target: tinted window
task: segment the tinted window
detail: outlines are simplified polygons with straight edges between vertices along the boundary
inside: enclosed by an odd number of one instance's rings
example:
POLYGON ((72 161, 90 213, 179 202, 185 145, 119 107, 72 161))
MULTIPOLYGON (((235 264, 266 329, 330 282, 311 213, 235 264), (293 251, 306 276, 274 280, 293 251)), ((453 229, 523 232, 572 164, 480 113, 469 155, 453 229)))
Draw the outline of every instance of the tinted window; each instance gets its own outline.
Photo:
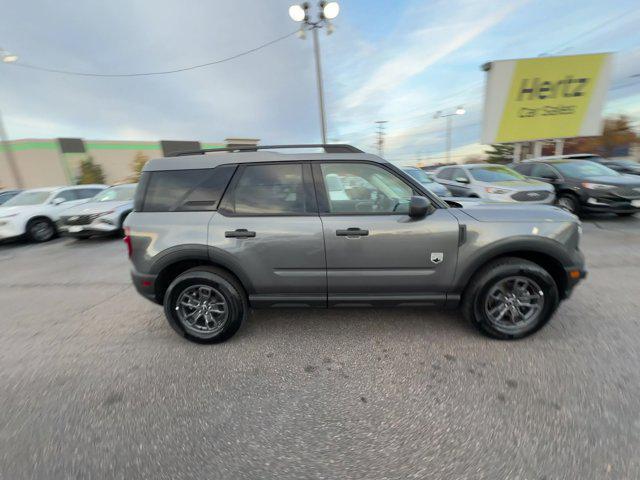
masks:
POLYGON ((427 174, 424 170, 411 168, 409 169, 403 170, 410 175, 412 177, 422 183, 434 183, 434 181, 427 174))
POLYGON ((456 169, 452 169, 452 179, 453 181, 457 181, 461 178, 469 180, 468 179, 468 177, 466 173, 463 169, 459 168, 454 168, 456 169))
POLYGON ((523 175, 527 176, 531 176, 532 166, 532 164, 528 163, 524 163, 526 164, 519 164, 511 165, 511 168, 516 171, 523 175))
POLYGON ((59 192, 55 195, 54 200, 58 198, 59 198, 63 199, 66 203, 66 201, 71 201, 76 200, 78 199, 76 190, 70 190, 63 190, 59 192))
POLYGON ((81 188, 83 189, 79 189, 75 190, 78 199, 86 199, 91 198, 98 194, 98 193, 102 191, 102 189, 94 188, 81 188))
POLYGON ((235 214, 244 215, 279 215, 286 214, 291 215, 307 213, 307 204, 303 178, 302 165, 298 164, 284 164, 250 165, 244 167, 230 199, 230 208, 235 214))
POLYGON ((413 193, 412 188, 388 171, 380 167, 364 163, 327 163, 320 166, 324 181, 329 211, 331 213, 353 214, 370 213, 407 213, 410 199, 413 193))
POLYGON ((436 178, 444 180, 451 180, 453 171, 455 169, 449 168, 447 168, 442 170, 436 174, 436 178))
POLYGON ((6 202, 3 206, 20 206, 35 205, 44 203, 49 197, 51 195, 51 191, 25 191, 20 193, 6 202))
POLYGON ((521 180, 524 178, 519 173, 507 167, 501 166, 489 166, 470 169, 471 176, 475 179, 482 182, 497 182, 521 180))
POLYGON ((554 178, 558 178, 558 175, 552 168, 545 164, 536 164, 532 166, 531 176, 539 178, 548 178, 552 179, 554 178))
POLYGON ((92 200, 94 202, 129 201, 133 198, 134 193, 136 189, 136 184, 127 184, 125 185, 115 186, 103 190, 96 195, 92 200))
POLYGON ((165 171, 146 172, 143 177, 148 176, 148 183, 142 211, 149 212, 184 211, 212 211, 216 209, 223 193, 235 169, 235 166, 221 166, 212 169, 173 170, 165 171))
POLYGON ((620 176, 620 174, 609 168, 597 163, 589 161, 576 160, 576 161, 554 163, 554 166, 565 176, 577 178, 584 178, 600 176, 620 176))

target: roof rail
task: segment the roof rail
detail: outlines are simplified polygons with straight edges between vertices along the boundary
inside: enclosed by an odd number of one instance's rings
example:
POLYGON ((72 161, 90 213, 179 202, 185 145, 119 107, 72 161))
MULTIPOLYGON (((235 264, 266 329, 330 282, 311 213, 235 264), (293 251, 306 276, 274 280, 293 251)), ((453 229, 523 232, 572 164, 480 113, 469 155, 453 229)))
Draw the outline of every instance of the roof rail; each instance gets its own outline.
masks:
POLYGON ((172 157, 181 156, 203 154, 217 152, 249 152, 261 150, 280 149, 318 148, 324 149, 325 153, 364 153, 363 151, 353 146, 346 144, 293 144, 291 145, 247 145, 227 147, 203 149, 177 152, 172 153, 168 156, 172 157))

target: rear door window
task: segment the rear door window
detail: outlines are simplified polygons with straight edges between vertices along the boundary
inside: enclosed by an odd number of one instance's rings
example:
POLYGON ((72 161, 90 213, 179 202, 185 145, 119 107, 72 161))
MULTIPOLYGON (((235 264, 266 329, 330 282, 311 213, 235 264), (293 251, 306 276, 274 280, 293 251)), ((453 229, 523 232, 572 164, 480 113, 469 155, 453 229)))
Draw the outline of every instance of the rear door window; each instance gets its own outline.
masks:
POLYGON ((230 214, 251 216, 258 215, 304 215, 312 211, 309 196, 305 187, 302 164, 281 163, 279 164, 249 165, 240 168, 238 180, 233 191, 225 202, 225 208, 230 214))
POLYGON ((141 211, 148 212, 197 211, 212 211, 216 210, 226 187, 235 170, 235 165, 225 165, 210 169, 173 170, 145 172, 146 193, 143 204, 136 207, 141 207, 141 211))

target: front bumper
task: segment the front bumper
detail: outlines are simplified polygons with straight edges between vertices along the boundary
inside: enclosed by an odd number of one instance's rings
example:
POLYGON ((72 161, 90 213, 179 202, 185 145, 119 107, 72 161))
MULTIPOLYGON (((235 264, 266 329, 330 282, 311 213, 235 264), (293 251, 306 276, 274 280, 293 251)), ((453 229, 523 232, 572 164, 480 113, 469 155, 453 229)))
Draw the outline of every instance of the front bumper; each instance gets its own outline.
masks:
POLYGON ((104 222, 99 219, 85 225, 70 225, 59 222, 57 224, 58 231, 63 235, 73 237, 83 237, 97 235, 109 235, 117 233, 119 231, 119 227, 115 224, 104 222))
POLYGON ((544 205, 553 204, 555 201, 555 194, 551 193, 545 198, 541 200, 532 200, 520 201, 516 199, 512 198, 513 193, 505 194, 497 194, 485 193, 484 198, 491 201, 498 202, 508 203, 522 205, 544 205))
POLYGON ((4 240, 6 239, 18 237, 24 234, 25 232, 12 222, 5 220, 0 219, 0 240, 4 240))
POLYGON ((573 291, 573 290, 581 281, 587 277, 588 273, 585 264, 584 254, 580 250, 576 250, 573 254, 573 264, 568 266, 564 265, 565 275, 565 286, 564 291, 560 292, 561 298, 565 299, 569 297, 573 291))
POLYGON ((636 199, 628 199, 612 195, 587 195, 581 198, 581 207, 583 211, 590 213, 635 213, 640 212, 640 198, 636 199))

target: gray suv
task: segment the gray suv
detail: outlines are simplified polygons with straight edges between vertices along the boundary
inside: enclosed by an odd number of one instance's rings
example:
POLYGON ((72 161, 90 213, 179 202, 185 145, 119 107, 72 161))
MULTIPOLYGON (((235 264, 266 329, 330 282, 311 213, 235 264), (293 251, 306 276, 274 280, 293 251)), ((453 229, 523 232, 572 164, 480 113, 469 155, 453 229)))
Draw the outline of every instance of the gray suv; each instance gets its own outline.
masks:
POLYGON ((585 274, 584 259, 578 247, 582 226, 574 215, 552 206, 504 208, 481 204, 465 208, 452 208, 403 171, 379 157, 346 145, 300 145, 199 150, 147 162, 135 195, 134 210, 125 221, 125 241, 128 245, 134 286, 145 297, 162 305, 169 323, 179 334, 195 342, 212 343, 228 339, 236 332, 252 307, 279 307, 433 306, 444 308, 461 307, 465 316, 485 334, 500 339, 523 338, 542 327, 585 274), (263 150, 295 147, 297 151, 289 154, 263 150), (323 148, 325 153, 299 153, 304 148, 323 148))

